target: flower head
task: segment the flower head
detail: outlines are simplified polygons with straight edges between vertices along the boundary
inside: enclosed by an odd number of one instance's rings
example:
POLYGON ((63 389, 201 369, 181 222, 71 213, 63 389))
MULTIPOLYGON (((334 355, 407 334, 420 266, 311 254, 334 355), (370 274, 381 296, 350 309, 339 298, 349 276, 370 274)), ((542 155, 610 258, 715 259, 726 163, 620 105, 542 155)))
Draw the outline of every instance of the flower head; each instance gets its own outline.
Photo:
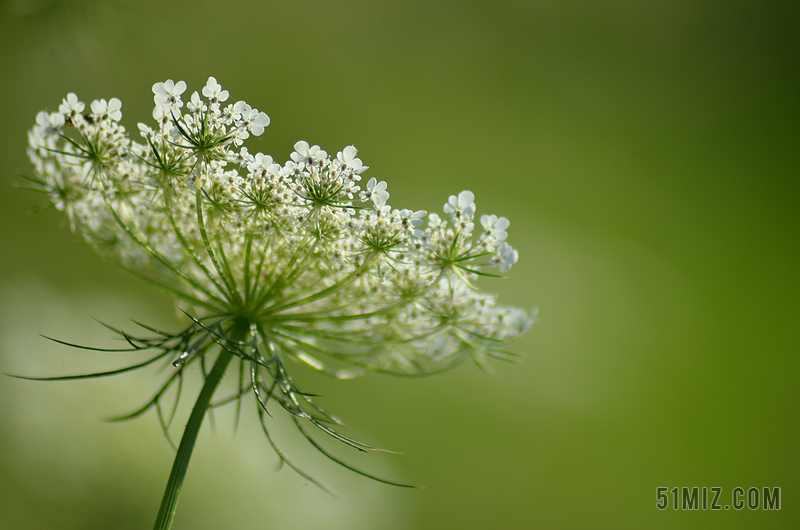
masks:
POLYGON ((288 162, 279 165, 269 154, 252 154, 240 144, 248 137, 261 135, 270 122, 268 115, 243 102, 222 107, 230 95, 211 76, 200 94, 194 92, 185 108, 181 99, 187 84, 170 80, 153 85, 155 127, 139 124, 142 143, 130 138, 121 122, 121 102, 117 99, 92 101, 90 115, 75 95, 69 93, 55 114, 40 113, 29 137, 29 152, 38 184, 59 210, 67 212, 72 228, 99 252, 177 300, 191 322, 184 332, 139 339, 124 335, 135 348, 158 348, 179 372, 216 346, 238 359, 243 365, 235 402, 251 391, 256 398, 263 425, 270 401, 287 410, 304 433, 303 420, 357 449, 366 447, 330 429, 338 420, 321 410, 293 381, 284 362, 291 358, 343 380, 366 371, 423 375, 447 369, 470 357, 483 367, 488 357, 508 358, 505 345, 526 331, 534 319, 523 310, 498 305, 496 295, 480 292, 473 283, 492 266, 506 273, 519 256, 506 242, 509 221, 493 215, 480 218, 484 231, 478 238, 472 236, 476 206, 470 190, 451 196, 443 209, 449 220, 419 210, 390 208, 386 182, 371 177, 363 188, 360 175, 367 170, 353 146, 344 147, 333 160, 319 146, 298 140, 288 162))

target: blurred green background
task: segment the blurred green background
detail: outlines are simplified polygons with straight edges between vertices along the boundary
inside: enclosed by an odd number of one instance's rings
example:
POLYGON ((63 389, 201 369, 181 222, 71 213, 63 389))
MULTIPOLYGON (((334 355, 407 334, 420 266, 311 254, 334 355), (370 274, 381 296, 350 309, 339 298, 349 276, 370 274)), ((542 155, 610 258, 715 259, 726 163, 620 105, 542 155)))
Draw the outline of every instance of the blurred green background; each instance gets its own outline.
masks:
MULTIPOLYGON (((3 0, 0 4, 0 95, 5 102, 0 130, 0 372, 53 376, 120 366, 126 359, 84 353, 47 342, 42 334, 103 347, 112 339, 92 318, 131 328, 130 317, 164 328, 181 325, 170 301, 111 267, 78 241, 56 212, 31 213, 44 197, 11 187, 27 169, 26 133, 41 108, 55 109, 68 91, 83 99, 120 97, 127 129, 151 118, 153 82, 186 79, 191 93, 213 74, 231 94, 270 114, 272 125, 250 148, 284 160, 301 138, 333 152, 354 143, 372 175, 388 181, 392 206, 439 211, 449 195, 467 188, 475 192, 478 211, 510 218, 509 240, 521 253, 510 280, 483 283, 507 304, 540 309, 538 324, 513 348, 527 357, 522 365, 499 364, 491 377, 469 364, 445 375, 412 381, 372 375, 350 382, 329 380, 297 365, 296 379, 345 420, 356 438, 405 453, 361 458, 335 446, 339 454, 383 476, 433 486, 425 491, 391 488, 342 471, 305 448, 277 417, 278 438, 297 460, 348 498, 347 503, 331 498, 287 469, 275 474, 276 460, 248 410, 235 437, 229 410, 216 415, 216 434, 204 427, 179 507, 175 529, 268 528, 360 529, 607 528, 797 528, 800 523, 800 324, 800 62, 796 13, 790 2, 679 0, 589 2, 321 1, 180 1, 3 0), (782 487, 782 511, 658 511, 658 487, 721 487, 727 505, 734 487, 782 487)), ((173 457, 153 414, 121 425, 101 421, 140 405, 156 389, 156 376, 151 372, 92 382, 41 383, 0 378, 0 529, 141 529, 152 525, 173 457)))

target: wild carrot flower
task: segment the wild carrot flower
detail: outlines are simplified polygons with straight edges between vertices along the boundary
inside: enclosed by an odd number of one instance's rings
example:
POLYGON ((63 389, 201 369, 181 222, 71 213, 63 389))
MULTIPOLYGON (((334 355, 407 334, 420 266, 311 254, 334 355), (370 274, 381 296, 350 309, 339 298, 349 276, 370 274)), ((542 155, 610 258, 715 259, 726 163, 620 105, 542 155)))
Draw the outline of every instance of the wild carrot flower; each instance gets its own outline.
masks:
MULTIPOLYGON (((269 116, 244 102, 228 103, 229 93, 212 78, 184 104, 185 82, 169 80, 153 85, 155 126, 138 124, 139 141, 134 141, 121 124, 121 102, 117 99, 95 101, 87 106, 69 93, 55 112, 40 112, 29 135, 29 156, 33 164, 35 188, 46 193, 55 207, 65 213, 71 225, 99 254, 175 299, 190 325, 177 334, 146 327, 153 337, 135 337, 119 331, 132 350, 153 349, 158 353, 146 362, 117 371, 50 379, 93 377, 125 372, 159 361, 172 364, 171 373, 152 400, 128 418, 155 408, 166 433, 171 419, 161 408, 168 387, 182 382, 186 367, 219 351, 213 368, 200 370, 206 379, 178 452, 190 454, 196 435, 189 432, 193 420, 198 427, 232 358, 239 361, 237 392, 216 402, 242 402, 243 396, 253 393, 264 432, 281 459, 314 483, 274 445, 266 425, 270 401, 287 411, 308 442, 338 463, 354 469, 319 446, 308 427, 315 428, 359 450, 376 449, 345 437, 333 429, 338 422, 295 385, 285 363, 291 357, 337 378, 348 379, 368 371, 422 375, 443 371, 470 357, 485 368, 489 358, 510 359, 506 344, 527 331, 534 317, 520 309, 498 305, 494 294, 481 293, 473 282, 495 267, 504 273, 517 261, 517 252, 506 243, 508 220, 493 215, 480 218, 481 233, 474 233, 476 205, 471 191, 452 196, 444 206, 445 218, 419 210, 391 208, 386 183, 373 177, 362 183, 365 167, 352 145, 333 155, 303 140, 296 143, 289 161, 282 165, 266 154, 251 154, 242 144, 250 135, 259 136, 269 124, 269 116)), ((174 502, 166 498, 156 528, 167 528, 174 513, 174 502)), ((179 491, 183 475, 169 478, 179 491)), ((173 475, 182 473, 177 459, 173 475)))

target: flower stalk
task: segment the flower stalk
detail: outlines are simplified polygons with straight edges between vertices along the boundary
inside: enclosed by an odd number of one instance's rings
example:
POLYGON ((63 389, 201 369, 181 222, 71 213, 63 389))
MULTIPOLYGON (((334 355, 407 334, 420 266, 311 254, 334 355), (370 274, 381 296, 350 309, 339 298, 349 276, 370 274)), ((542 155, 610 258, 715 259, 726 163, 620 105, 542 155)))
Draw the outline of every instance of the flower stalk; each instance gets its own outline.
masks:
MULTIPOLYGON (((204 418, 209 409, 213 395, 223 378, 228 366, 235 356, 226 349, 221 347, 216 361, 206 377, 205 382, 195 403, 179 444, 173 465, 153 530, 171 530, 177 508, 177 504, 195 444, 204 418)), ((245 320, 235 321, 230 335, 232 340, 243 340, 249 326, 245 320)))

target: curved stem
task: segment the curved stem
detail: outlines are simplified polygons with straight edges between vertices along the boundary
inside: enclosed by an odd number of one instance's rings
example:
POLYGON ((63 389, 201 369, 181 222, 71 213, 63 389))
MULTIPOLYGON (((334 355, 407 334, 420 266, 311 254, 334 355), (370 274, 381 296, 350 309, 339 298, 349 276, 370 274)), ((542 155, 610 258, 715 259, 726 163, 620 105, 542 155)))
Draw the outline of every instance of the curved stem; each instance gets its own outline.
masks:
MULTIPOLYGON (((208 409, 213 395, 222 379, 228 366, 234 355, 225 348, 221 348, 217 359, 206 379, 194 406, 180 442, 153 530, 171 530, 178 500, 201 425, 208 409)), ((234 324, 229 337, 231 341, 242 341, 245 337, 250 325, 245 321, 237 321, 234 324)))

